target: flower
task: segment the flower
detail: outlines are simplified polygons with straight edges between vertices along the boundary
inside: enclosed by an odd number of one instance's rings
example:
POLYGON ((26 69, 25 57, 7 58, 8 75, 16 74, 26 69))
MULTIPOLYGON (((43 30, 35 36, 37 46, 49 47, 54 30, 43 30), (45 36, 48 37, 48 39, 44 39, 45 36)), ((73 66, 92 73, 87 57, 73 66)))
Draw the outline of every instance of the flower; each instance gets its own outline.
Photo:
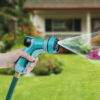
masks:
POLYGON ((23 26, 22 24, 21 29, 27 29, 28 27, 24 25, 23 26))
POLYGON ((43 32, 37 31, 37 34, 41 34, 43 32))
POLYGON ((55 65, 54 64, 50 62, 49 65, 51 68, 55 65))
POLYGON ((29 33, 29 36, 33 36, 33 34, 31 33, 29 33))
POLYGON ((99 60, 100 58, 100 50, 99 49, 95 49, 97 50, 94 50, 87 55, 86 56, 87 59, 99 60))
POLYGON ((10 35, 9 38, 10 39, 14 39, 14 35, 10 35))
POLYGON ((29 33, 29 36, 33 36, 34 34, 34 32, 29 33))

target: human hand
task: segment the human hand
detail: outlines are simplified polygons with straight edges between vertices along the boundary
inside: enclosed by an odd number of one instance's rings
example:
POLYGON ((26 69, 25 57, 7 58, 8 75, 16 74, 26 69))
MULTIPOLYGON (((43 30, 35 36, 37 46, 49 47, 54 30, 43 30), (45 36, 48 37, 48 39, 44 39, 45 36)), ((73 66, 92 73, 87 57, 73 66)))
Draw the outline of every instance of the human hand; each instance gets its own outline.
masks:
POLYGON ((11 52, 0 54, 0 68, 8 68, 6 67, 14 69, 15 64, 17 60, 21 57, 25 58, 32 63, 30 65, 26 70, 27 74, 28 73, 34 68, 38 61, 38 58, 33 58, 29 55, 23 51, 21 50, 23 49, 19 49, 11 52))

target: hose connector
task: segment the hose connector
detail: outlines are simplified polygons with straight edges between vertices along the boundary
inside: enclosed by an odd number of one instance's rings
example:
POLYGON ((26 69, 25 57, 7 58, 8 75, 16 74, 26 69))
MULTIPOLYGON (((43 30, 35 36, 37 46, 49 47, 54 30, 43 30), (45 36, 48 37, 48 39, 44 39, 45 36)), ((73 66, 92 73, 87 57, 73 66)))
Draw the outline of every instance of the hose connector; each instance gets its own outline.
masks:
POLYGON ((14 77, 19 78, 21 74, 17 72, 15 72, 14 77))

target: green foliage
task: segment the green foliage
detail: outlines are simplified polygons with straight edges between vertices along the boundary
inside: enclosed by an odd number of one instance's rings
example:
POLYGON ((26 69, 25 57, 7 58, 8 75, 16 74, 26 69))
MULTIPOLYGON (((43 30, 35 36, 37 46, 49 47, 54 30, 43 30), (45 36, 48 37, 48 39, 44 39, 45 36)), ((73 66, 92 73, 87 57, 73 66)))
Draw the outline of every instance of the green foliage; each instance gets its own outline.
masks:
POLYGON ((4 7, 5 6, 11 6, 11 2, 10 1, 12 0, 0 0, 0 8, 4 7))
POLYGON ((28 26, 32 25, 31 21, 29 19, 30 13, 26 11, 23 11, 23 7, 25 0, 0 0, 0 37, 1 37, 6 33, 10 32, 15 31, 15 29, 9 30, 9 29, 8 25, 12 24, 8 22, 12 22, 13 19, 14 23, 16 19, 18 26, 18 27, 23 25, 27 25, 28 26))
POLYGON ((35 67, 33 71, 35 75, 49 75, 51 73, 50 68, 51 67, 45 66, 41 66, 39 67, 35 67))
POLYGON ((81 54, 87 54, 92 50, 91 46, 83 42, 79 41, 75 40, 77 41, 70 41, 64 44, 64 45, 72 50, 81 54))
POLYGON ((2 42, 0 42, 0 51, 2 52, 6 51, 4 50, 5 48, 4 43, 2 42))
POLYGON ((7 50, 11 48, 14 44, 14 35, 13 37, 12 33, 4 35, 3 39, 2 40, 5 46, 5 50, 7 50))
POLYGON ((30 19, 26 19, 22 18, 23 19, 19 19, 19 26, 25 25, 26 26, 31 26, 32 25, 32 21, 31 23, 30 19))
POLYGON ((79 52, 83 54, 87 54, 92 50, 91 46, 90 46, 87 44, 83 42, 79 42, 78 40, 77 44, 79 45, 78 50, 79 52))
POLYGON ((62 69, 60 66, 62 65, 62 63, 56 59, 54 55, 46 54, 43 54, 39 55, 39 61, 35 68, 34 68, 32 72, 36 75, 49 75, 53 73, 56 74, 61 73, 62 69))
POLYGON ((0 74, 11 75, 12 75, 16 72, 15 71, 9 68, 3 68, 5 69, 0 69, 0 74))
POLYGON ((24 2, 27 0, 17 0, 17 2, 19 9, 23 9, 24 2))
POLYGON ((58 74, 62 72, 62 68, 58 66, 55 66, 53 69, 53 73, 56 74, 58 74))
POLYGON ((2 39, 3 42, 5 46, 5 51, 15 48, 18 49, 19 47, 23 47, 25 36, 32 36, 36 38, 42 38, 40 33, 36 30, 36 27, 31 25, 30 26, 26 26, 25 25, 21 26, 16 32, 11 32, 7 34, 4 35, 2 39))

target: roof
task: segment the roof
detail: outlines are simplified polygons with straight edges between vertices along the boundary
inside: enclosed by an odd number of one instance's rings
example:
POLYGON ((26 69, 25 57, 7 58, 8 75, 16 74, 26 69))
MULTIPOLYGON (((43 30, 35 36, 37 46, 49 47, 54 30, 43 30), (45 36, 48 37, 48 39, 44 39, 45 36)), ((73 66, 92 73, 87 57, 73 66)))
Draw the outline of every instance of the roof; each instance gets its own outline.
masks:
POLYGON ((68 10, 72 9, 74 10, 74 9, 78 10, 76 9, 99 9, 100 11, 100 0, 26 0, 26 1, 24 5, 24 9, 27 10, 44 10, 49 9, 47 10, 58 9, 70 9, 68 10))

